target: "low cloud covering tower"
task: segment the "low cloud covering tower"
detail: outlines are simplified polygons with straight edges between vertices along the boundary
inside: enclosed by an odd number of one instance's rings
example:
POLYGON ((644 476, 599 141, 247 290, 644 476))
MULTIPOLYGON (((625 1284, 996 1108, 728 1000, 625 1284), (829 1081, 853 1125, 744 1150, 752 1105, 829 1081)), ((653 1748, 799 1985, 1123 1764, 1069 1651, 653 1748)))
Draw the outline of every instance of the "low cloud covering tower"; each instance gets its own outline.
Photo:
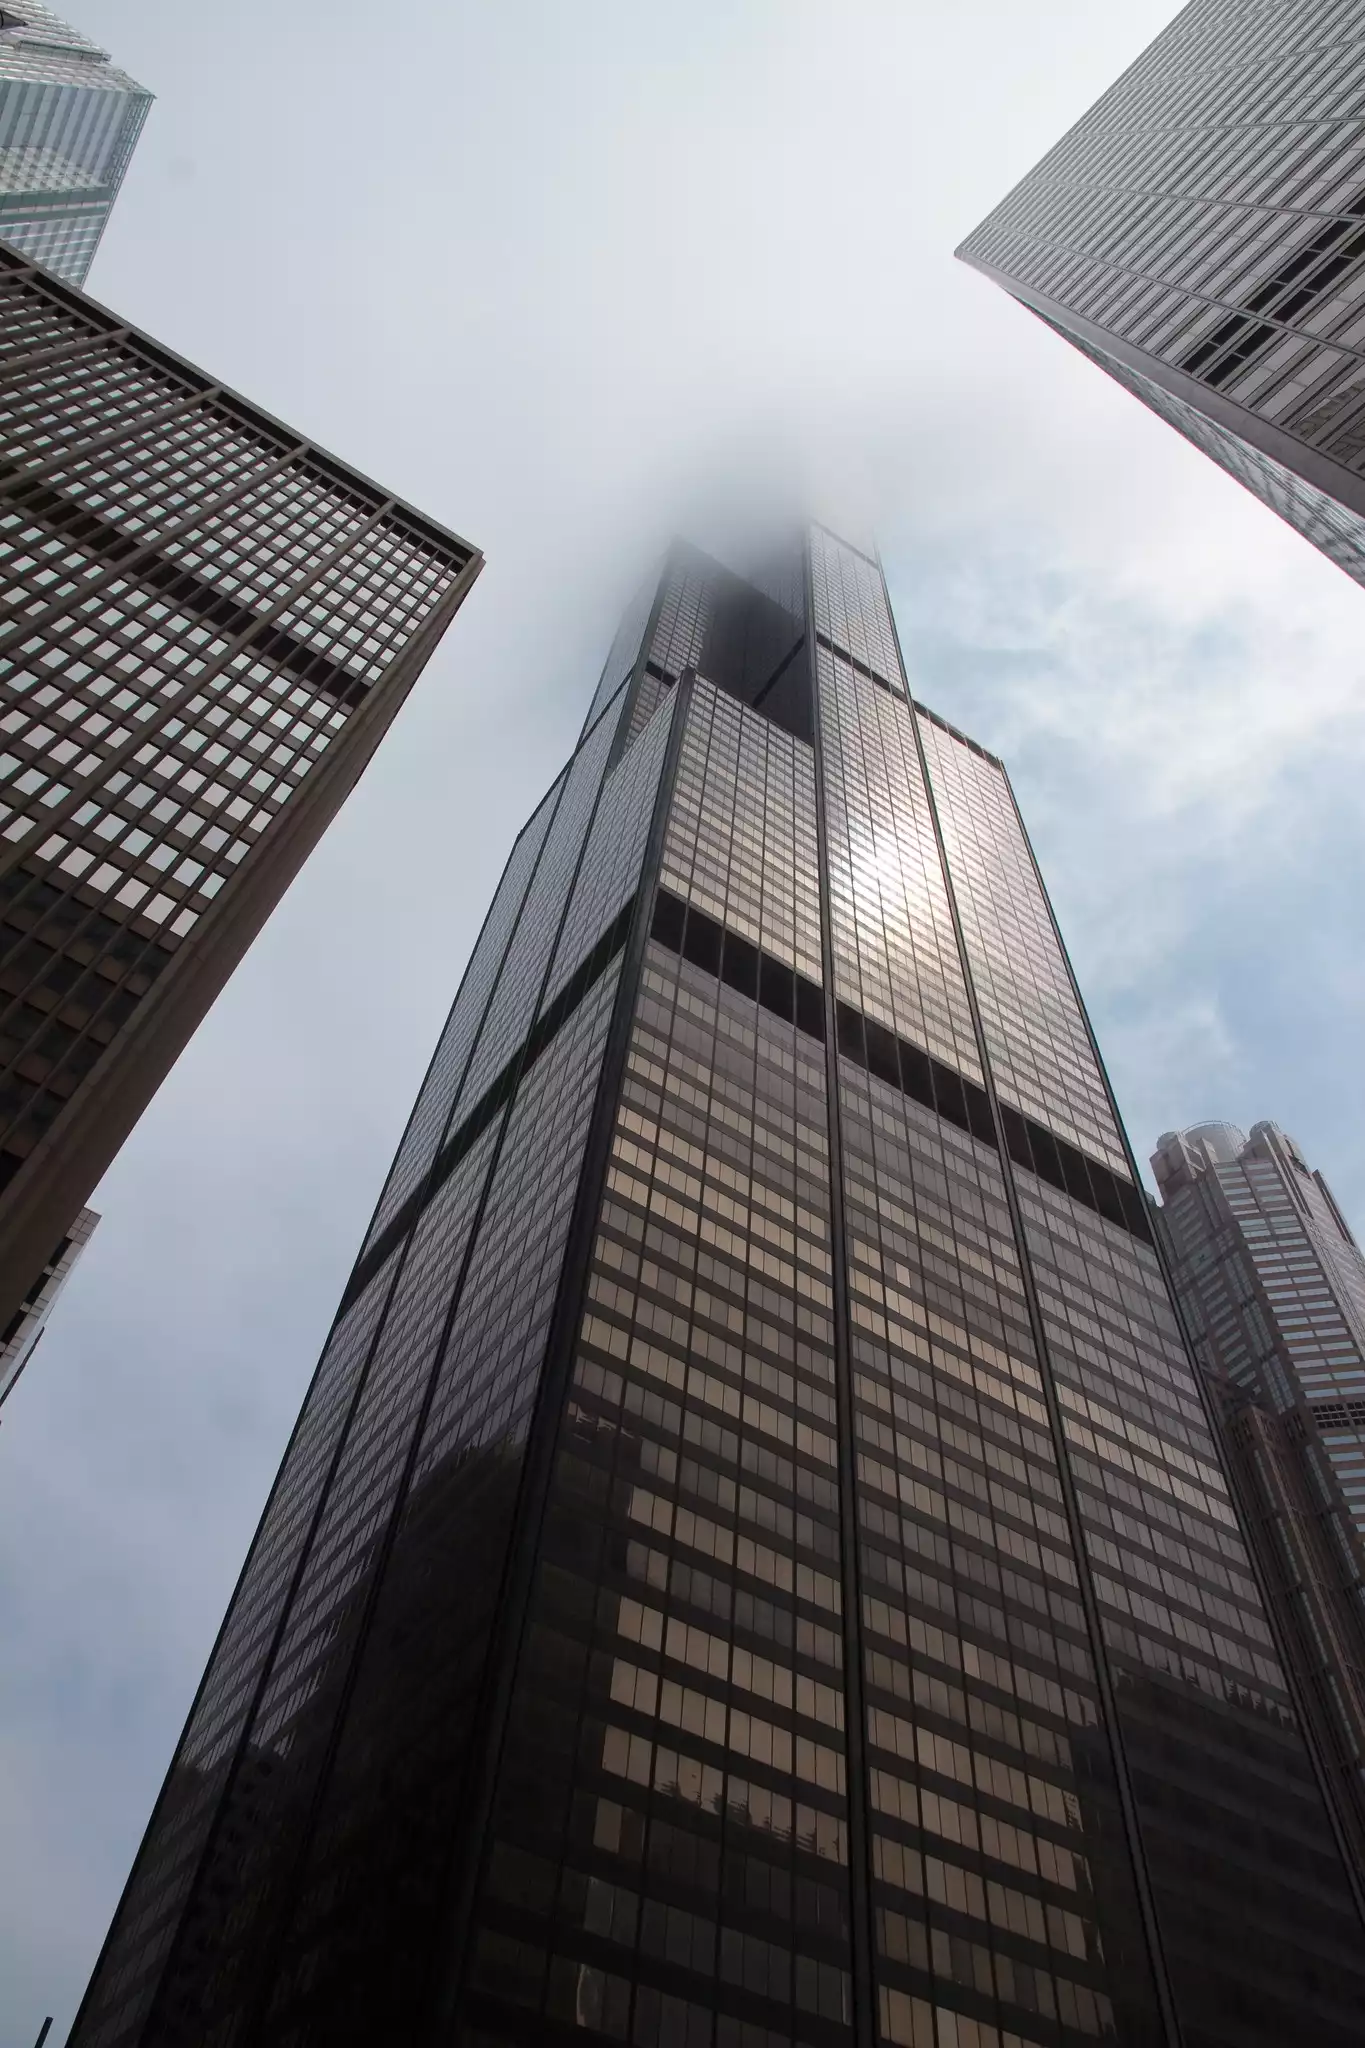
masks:
POLYGON ((1074 2048, 1099 2040, 1207 2048, 1356 2048, 1365 1989, 1362 1931, 1175 1319, 1142 1194, 1002 765, 912 698, 878 562, 817 526, 747 580, 679 548, 621 625, 576 749, 517 839, 393 1164, 71 2040, 78 2046, 639 2043, 708 2048, 1074 2048))

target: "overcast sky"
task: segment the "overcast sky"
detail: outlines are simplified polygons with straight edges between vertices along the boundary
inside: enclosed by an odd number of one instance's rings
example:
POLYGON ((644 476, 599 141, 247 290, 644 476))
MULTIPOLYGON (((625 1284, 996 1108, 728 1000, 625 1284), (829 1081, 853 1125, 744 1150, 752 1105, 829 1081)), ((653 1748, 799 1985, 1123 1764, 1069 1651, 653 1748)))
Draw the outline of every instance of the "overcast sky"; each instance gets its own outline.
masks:
POLYGON ((69 0, 71 16, 158 96, 89 284, 98 298, 481 545, 489 565, 364 781, 184 1057, 96 1197, 105 1220, 3 1422, 0 1460, 0 2043, 27 2048, 50 2011, 61 2043, 124 1879, 381 1179, 512 837, 573 741, 620 606, 675 526, 701 539, 781 490, 856 491, 874 511, 916 693, 1009 761, 1140 1158, 1164 1128, 1212 1116, 1285 1123, 1365 1223, 1361 1038, 1365 594, 1075 352, 950 254, 959 240, 1176 11, 1166 0, 955 0, 651 0, 238 1, 231 9, 148 0, 69 0))

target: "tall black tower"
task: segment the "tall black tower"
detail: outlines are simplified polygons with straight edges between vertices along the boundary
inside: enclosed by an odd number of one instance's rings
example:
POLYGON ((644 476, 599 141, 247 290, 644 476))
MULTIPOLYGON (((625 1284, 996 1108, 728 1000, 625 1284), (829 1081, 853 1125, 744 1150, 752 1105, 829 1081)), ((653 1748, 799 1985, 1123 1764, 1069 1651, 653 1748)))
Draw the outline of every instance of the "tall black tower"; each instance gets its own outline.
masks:
POLYGON ((616 2042, 709 2048, 1080 2048, 1263 2048, 1356 2043, 1365 1985, 1360 1923, 1173 1311, 1132 1163, 1002 765, 911 699, 878 563, 817 526, 750 582, 681 547, 620 628, 575 753, 518 838, 389 1176, 74 2032, 79 2048, 616 2042))

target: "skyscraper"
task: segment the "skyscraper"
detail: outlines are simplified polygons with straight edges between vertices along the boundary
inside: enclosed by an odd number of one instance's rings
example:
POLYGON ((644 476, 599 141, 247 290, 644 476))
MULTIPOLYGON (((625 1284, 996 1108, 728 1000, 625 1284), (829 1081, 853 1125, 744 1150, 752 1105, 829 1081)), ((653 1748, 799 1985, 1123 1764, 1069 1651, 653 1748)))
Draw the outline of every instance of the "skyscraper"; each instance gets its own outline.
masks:
POLYGON ((1218 1123, 1163 1135, 1153 1157, 1181 1308, 1198 1362, 1224 1412, 1246 1509, 1337 1792, 1342 1821, 1365 1880, 1365 1261, 1322 1175, 1309 1169, 1296 1143, 1272 1123, 1256 1124, 1248 1139, 1234 1126, 1218 1123))
POLYGON ((957 254, 1012 293, 1262 499, 1358 581, 1365 581, 1365 134, 1359 122, 1365 55, 1356 0, 1299 0, 1291 7, 1260 0, 1193 0, 966 240, 957 254))
POLYGON ((622 2042, 705 2048, 1067 2048, 1110 2038, 1129 2048, 1347 2048, 1365 2005, 1361 1924, 1235 1516, 1131 1160, 1001 763, 912 700, 878 563, 817 526, 747 581, 680 547, 619 629, 574 753, 517 839, 400 1145, 73 2034, 77 2046, 622 2042))
POLYGON ((74 286, 83 284, 152 101, 152 95, 109 61, 108 54, 36 0, 7 1, 0 9, 0 237, 74 286))
POLYGON ((100 1220, 95 1211, 84 1208, 32 1283, 6 1325, 0 1326, 0 1406, 6 1401, 45 1330, 50 1313, 100 1220))
POLYGON ((0 246, 0 1331, 7 1327, 165 1074, 364 767, 482 564, 478 552, 110 314, 0 246))

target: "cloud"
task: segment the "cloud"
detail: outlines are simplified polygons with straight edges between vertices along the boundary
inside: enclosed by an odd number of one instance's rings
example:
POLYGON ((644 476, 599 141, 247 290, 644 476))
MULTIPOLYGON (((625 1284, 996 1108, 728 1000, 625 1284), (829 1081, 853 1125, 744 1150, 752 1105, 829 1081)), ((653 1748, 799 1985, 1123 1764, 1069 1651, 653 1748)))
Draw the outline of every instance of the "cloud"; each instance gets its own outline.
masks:
MULTIPOLYGON (((1006 758, 1141 1159, 1161 1128, 1224 1112, 1245 1124, 1269 1115, 1293 1127, 1349 1206, 1365 1202, 1356 1149, 1362 1115, 1351 1044, 1360 1027, 1362 914, 1349 880, 1365 856, 1357 792, 1365 759, 1365 659, 1360 652, 1358 589, 1175 436, 1152 455, 1173 472, 1164 518, 1127 517, 1120 541, 1066 517, 1068 495, 1045 493, 1026 538, 1009 514, 971 531, 936 532, 921 517, 897 537, 890 572, 918 693, 1006 758), (1221 538, 1204 557, 1201 536, 1212 530, 1221 538)), ((1112 486, 1101 445, 1094 475, 1100 504, 1112 486)), ((1133 497, 1148 498, 1148 480, 1132 465, 1133 497)))

